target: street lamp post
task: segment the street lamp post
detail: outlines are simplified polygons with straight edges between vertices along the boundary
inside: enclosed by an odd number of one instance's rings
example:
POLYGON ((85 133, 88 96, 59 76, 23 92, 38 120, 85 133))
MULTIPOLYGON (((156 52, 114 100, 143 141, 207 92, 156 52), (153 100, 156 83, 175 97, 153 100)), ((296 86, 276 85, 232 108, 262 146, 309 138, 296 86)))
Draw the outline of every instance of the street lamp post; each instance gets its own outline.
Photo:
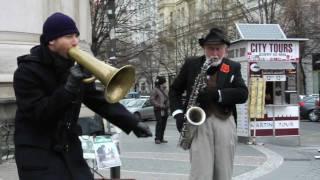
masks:
POLYGON ((108 0, 106 5, 107 11, 107 16, 111 27, 109 36, 110 40, 108 55, 109 60, 114 63, 115 63, 116 57, 116 32, 115 28, 116 24, 115 19, 115 0, 108 0))
MULTIPOLYGON (((109 36, 110 38, 109 53, 108 57, 110 61, 113 65, 116 64, 116 47, 115 28, 116 24, 115 19, 115 0, 108 0, 106 5, 107 11, 107 16, 109 20, 111 28, 109 36)), ((110 178, 113 179, 120 179, 120 166, 116 166, 118 167, 112 167, 110 170, 110 178)), ((111 126, 109 122, 107 122, 108 128, 109 126, 108 130, 112 129, 110 128, 111 126)), ((120 149, 118 143, 117 146, 117 147, 120 154, 120 149)), ((108 133, 112 134, 112 132, 110 130, 108 133)))

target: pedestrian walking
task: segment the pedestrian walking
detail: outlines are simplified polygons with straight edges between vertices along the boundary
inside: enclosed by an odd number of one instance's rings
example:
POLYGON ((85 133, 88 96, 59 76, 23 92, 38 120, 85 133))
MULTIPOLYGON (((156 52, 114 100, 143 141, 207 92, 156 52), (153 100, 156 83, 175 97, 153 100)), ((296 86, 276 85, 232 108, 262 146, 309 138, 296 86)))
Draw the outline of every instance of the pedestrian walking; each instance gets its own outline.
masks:
POLYGON ((159 76, 157 76, 155 82, 155 88, 154 88, 150 97, 152 103, 154 108, 154 113, 156 118, 155 137, 155 143, 158 144, 163 143, 167 143, 168 141, 164 139, 164 133, 166 128, 168 116, 169 104, 166 81, 165 77, 159 76))

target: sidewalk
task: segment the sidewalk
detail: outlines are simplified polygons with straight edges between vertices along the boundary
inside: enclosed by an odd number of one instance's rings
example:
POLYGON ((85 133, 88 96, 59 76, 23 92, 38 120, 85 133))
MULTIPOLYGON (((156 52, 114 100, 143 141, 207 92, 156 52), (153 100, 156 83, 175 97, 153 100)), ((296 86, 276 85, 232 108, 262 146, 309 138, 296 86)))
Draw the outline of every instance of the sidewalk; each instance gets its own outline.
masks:
MULTIPOLYGON (((167 144, 156 145, 153 138, 142 139, 138 139, 133 135, 126 135, 122 133, 120 140, 121 162, 122 160, 121 173, 121 178, 134 178, 140 180, 187 180, 190 168, 189 161, 189 153, 177 147, 176 143, 179 135, 175 129, 175 125, 172 120, 169 120, 165 138, 170 142, 167 144)), ((256 145, 248 145, 239 143, 237 147, 235 160, 234 173, 234 180, 250 180, 264 175, 278 167, 283 161, 282 157, 270 150, 262 146, 256 145)), ((16 166, 14 160, 10 160, 0 165, 0 180, 18 180, 16 166)), ((98 172, 102 174, 106 177, 110 177, 108 168, 107 170, 101 170, 98 172)), ((147 122, 152 130, 154 130, 155 121, 147 122)))

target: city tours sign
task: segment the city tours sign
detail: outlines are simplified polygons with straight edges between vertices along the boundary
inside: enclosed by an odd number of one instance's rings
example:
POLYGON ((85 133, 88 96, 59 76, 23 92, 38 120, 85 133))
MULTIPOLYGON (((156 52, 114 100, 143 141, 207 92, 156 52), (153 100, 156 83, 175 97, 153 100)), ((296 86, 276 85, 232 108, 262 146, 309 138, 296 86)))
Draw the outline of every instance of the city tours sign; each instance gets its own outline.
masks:
POLYGON ((248 41, 247 51, 247 55, 248 61, 257 61, 261 60, 266 61, 270 60, 271 61, 279 61, 298 62, 299 60, 299 42, 295 41, 250 41, 249 43, 248 41))

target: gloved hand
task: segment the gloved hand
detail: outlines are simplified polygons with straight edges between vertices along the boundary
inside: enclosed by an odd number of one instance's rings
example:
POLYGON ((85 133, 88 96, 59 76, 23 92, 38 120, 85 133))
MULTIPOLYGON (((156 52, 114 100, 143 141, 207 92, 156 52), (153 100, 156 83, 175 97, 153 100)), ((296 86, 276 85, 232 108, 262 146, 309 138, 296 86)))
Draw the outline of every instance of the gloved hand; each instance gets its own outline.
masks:
POLYGON ((197 101, 200 105, 201 107, 205 107, 209 105, 209 104, 213 102, 217 102, 219 99, 219 93, 217 88, 204 88, 202 91, 201 89, 198 95, 197 100, 197 101))
POLYGON ((78 93, 80 89, 80 85, 82 84, 82 80, 85 78, 86 78, 90 77, 89 73, 82 68, 79 64, 76 64, 76 65, 70 68, 70 73, 67 80, 65 85, 65 89, 71 93, 76 94, 78 93))
POLYGON ((150 137, 152 136, 152 132, 150 130, 149 126, 142 122, 138 122, 138 123, 134 130, 133 131, 134 133, 138 138, 143 137, 150 137))
POLYGON ((185 121, 185 117, 183 113, 179 113, 174 116, 174 117, 176 121, 176 126, 178 131, 181 132, 183 125, 183 124, 185 121))

